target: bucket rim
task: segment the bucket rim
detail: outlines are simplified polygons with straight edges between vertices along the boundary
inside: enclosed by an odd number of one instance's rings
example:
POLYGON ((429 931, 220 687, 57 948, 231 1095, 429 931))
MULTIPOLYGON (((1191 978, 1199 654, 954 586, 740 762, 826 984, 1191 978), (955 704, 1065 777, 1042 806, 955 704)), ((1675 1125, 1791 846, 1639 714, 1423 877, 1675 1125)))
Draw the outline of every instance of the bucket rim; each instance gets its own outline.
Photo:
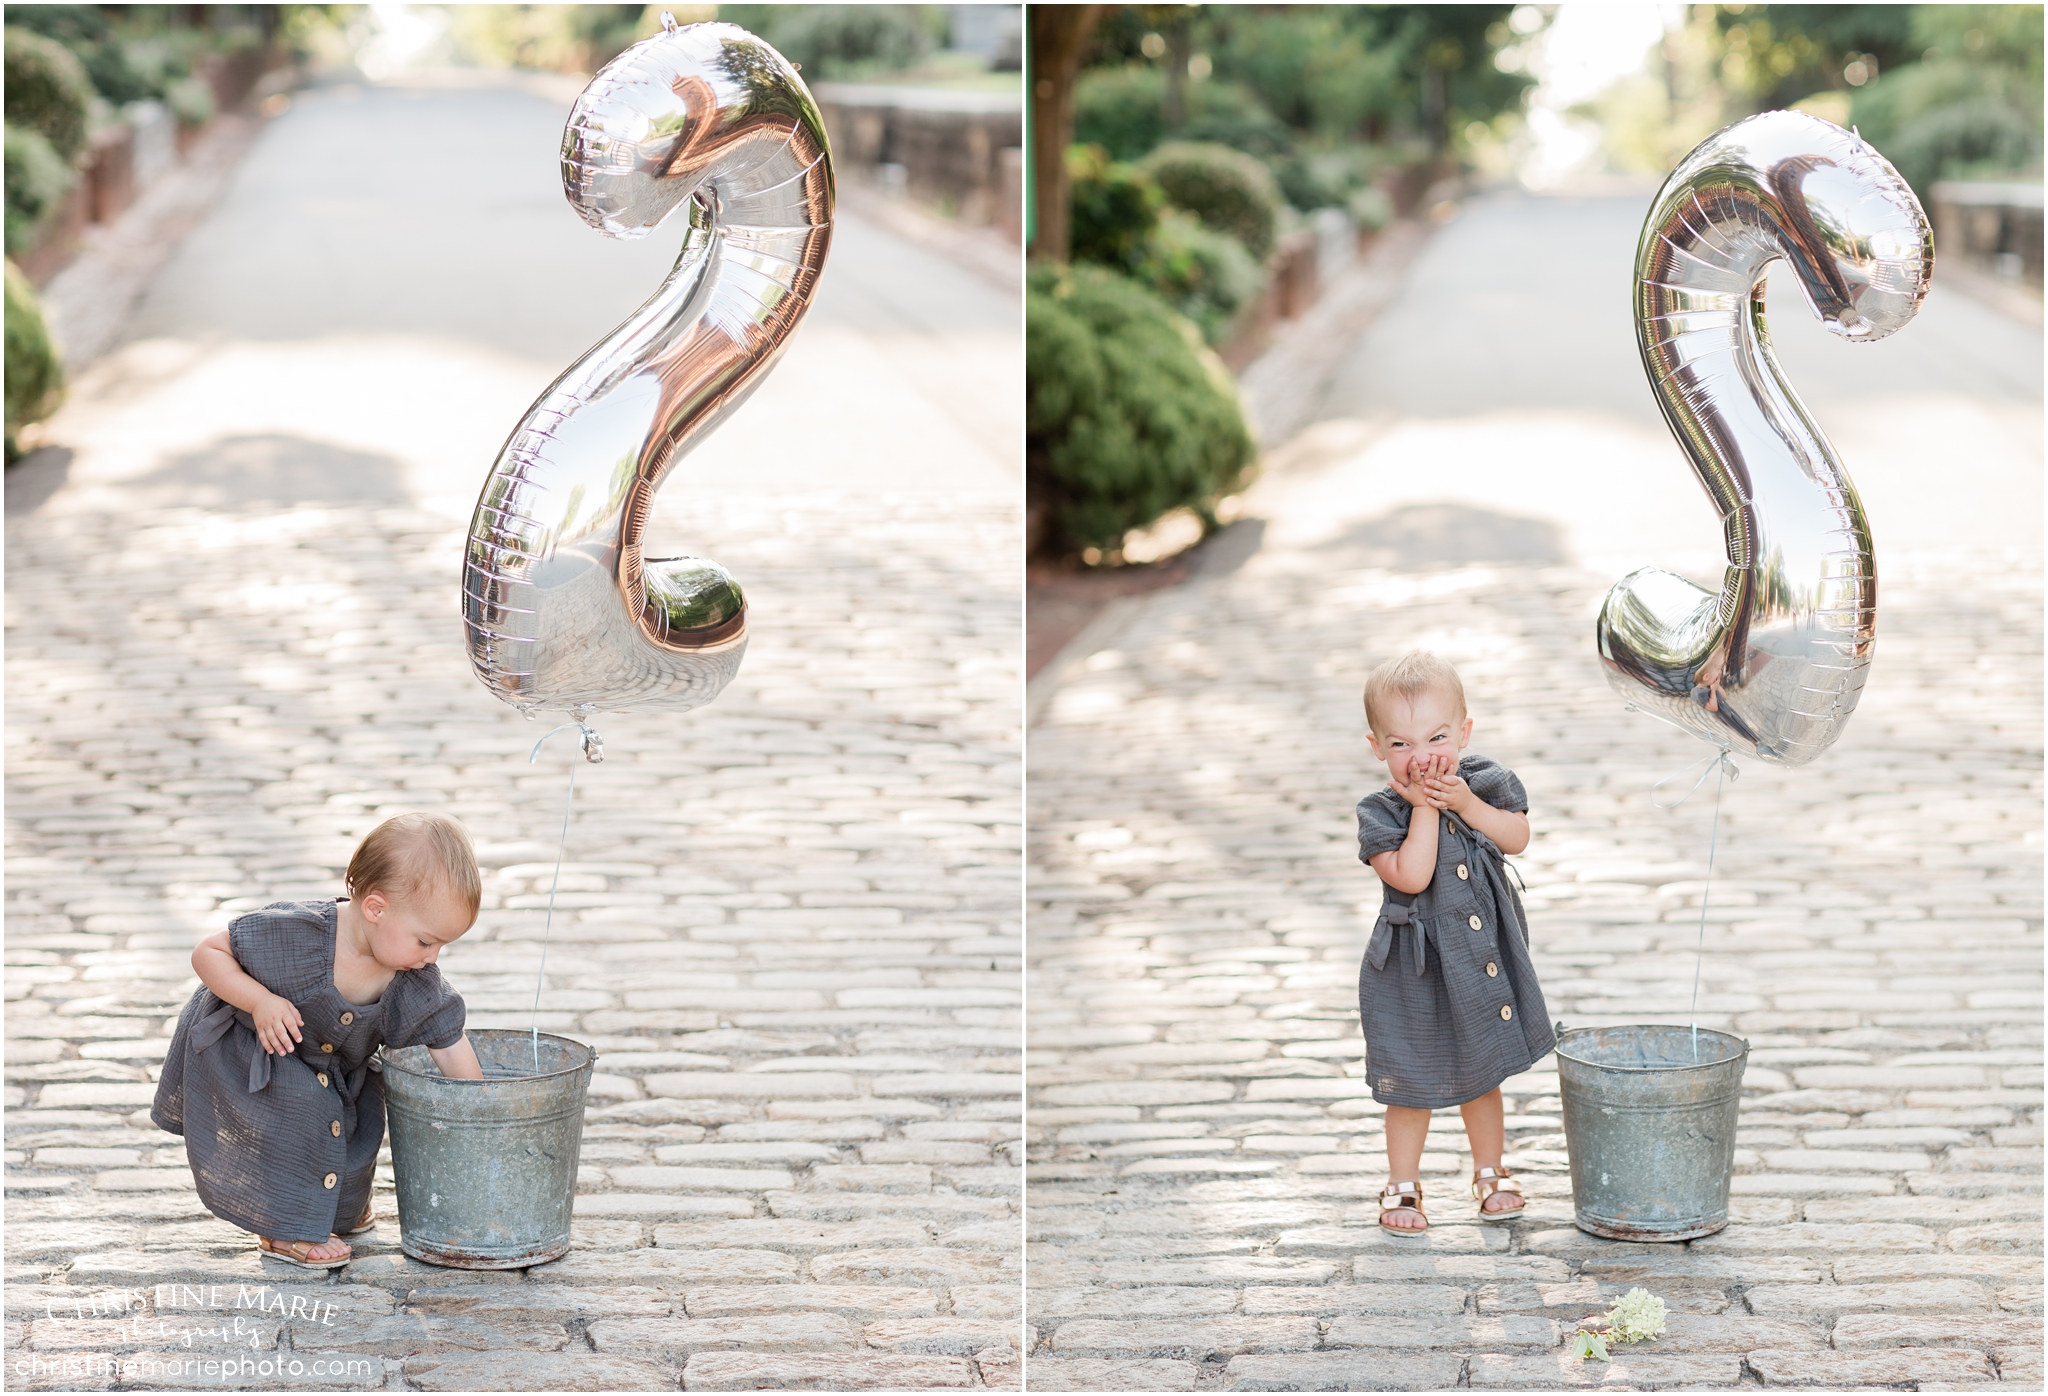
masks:
MULTIPOLYGON (((541 1033, 537 1037, 578 1049, 586 1058, 579 1064, 530 1075, 512 1077, 450 1078, 435 1072, 420 1071, 400 1064, 389 1046, 379 1046, 378 1053, 386 1071, 395 1071, 404 1075, 461 1088, 478 1087, 512 1081, 525 1082, 545 1081, 593 1070, 599 1053, 591 1046, 557 1034, 541 1033)), ((530 1032, 510 1029, 474 1029, 464 1034, 471 1039, 508 1037, 530 1042, 536 1035, 530 1032)))
POLYGON ((1698 1029, 1700 1038, 1713 1038, 1736 1049, 1729 1054, 1710 1060, 1642 1066, 1599 1061, 1576 1055, 1566 1050, 1566 1042, 1573 1037, 1630 1028, 1663 1029, 1683 1032, 1688 1030, 1685 1025, 1667 1024, 1624 1024, 1564 1029, 1560 1023, 1553 1050, 1557 1057, 1596 1070, 1619 1072, 1667 1072, 1701 1070, 1745 1060, 1751 1048, 1748 1040, 1719 1030, 1698 1029))

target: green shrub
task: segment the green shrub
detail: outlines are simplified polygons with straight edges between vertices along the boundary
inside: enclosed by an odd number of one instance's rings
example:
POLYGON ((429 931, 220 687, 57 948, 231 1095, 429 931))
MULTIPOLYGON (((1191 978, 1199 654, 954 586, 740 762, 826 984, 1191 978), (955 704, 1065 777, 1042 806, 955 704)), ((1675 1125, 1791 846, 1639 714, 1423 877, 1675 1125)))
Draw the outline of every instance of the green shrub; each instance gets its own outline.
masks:
POLYGON ((1158 222, 1146 244, 1144 257, 1133 273, 1135 278, 1199 327, 1210 346, 1222 343, 1240 310, 1263 290, 1269 274, 1236 237, 1207 227, 1190 213, 1170 209, 1158 222))
POLYGON ((62 399, 63 376, 61 363, 45 326, 35 291, 25 274, 9 259, 5 264, 5 460, 10 463, 18 457, 17 433, 23 427, 50 415, 62 399))
POLYGON ((161 96, 161 82, 152 82, 151 75, 131 62, 127 47, 114 32, 102 7, 94 5, 34 5, 11 6, 7 18, 9 24, 38 33, 65 47, 79 59, 98 95, 117 105, 161 96))
POLYGON ((872 5, 720 5, 719 19, 740 24, 772 44, 812 80, 882 75, 916 66, 931 49, 933 36, 925 6, 876 4, 872 5))
POLYGON ((1883 152, 1925 199, 1931 198, 1931 185, 1938 179, 2015 171, 2036 163, 2040 154, 2036 133, 2031 123, 2011 103, 1995 97, 1978 97, 1938 107, 1908 122, 1883 152))
POLYGON ((1271 249, 1283 198, 1273 176, 1259 160, 1227 146, 1212 143, 1172 142, 1157 148, 1139 167, 1159 184, 1169 203, 1195 215, 1206 226, 1236 238, 1257 259, 1263 260, 1271 249))
POLYGON ((1368 185, 1353 191, 1346 201, 1346 207, 1354 224, 1361 229, 1376 232, 1386 227, 1396 217, 1393 202, 1385 192, 1377 187, 1368 185))
POLYGON ((1184 128, 1175 135, 1183 140, 1220 143, 1265 160, 1275 160, 1293 153, 1294 136, 1250 88, 1238 83, 1211 80, 1190 84, 1187 90, 1188 119, 1184 128))
POLYGON ((1939 56, 1897 68, 1853 94, 1851 114, 1863 136, 1887 156, 1925 201, 1931 198, 1931 183, 1943 177, 2026 167, 2040 158, 2040 87, 2036 77, 2013 68, 1939 56))
POLYGON ((1192 507, 1213 527, 1215 502, 1239 483, 1254 458, 1254 448, 1226 371, 1189 325, 1144 288, 1103 268, 1039 265, 1027 278, 1027 458, 1033 497, 1046 508, 1046 546, 1063 556, 1094 547, 1114 556, 1127 532, 1151 523, 1173 508, 1192 507))
POLYGON ((214 116, 215 98, 212 86, 197 77, 184 77, 168 83, 165 94, 165 103, 176 119, 184 126, 197 127, 205 125, 214 116))
POLYGON ((1186 86, 1187 120, 1180 133, 1169 132, 1164 115, 1165 87, 1163 71, 1149 63, 1092 69, 1081 74, 1075 89, 1075 142, 1102 146, 1114 160, 1134 161, 1144 156, 1172 134, 1190 140, 1217 142, 1262 158, 1284 155, 1293 150, 1292 134, 1250 90, 1238 84, 1217 81, 1191 82, 1186 86))
POLYGON ((1288 205, 1305 212, 1327 207, 1342 207, 1348 192, 1348 187, 1328 175, 1318 162, 1298 154, 1275 161, 1272 172, 1280 194, 1288 205))
POLYGON ((1100 146, 1077 146, 1069 149, 1067 163, 1070 185, 1070 255, 1074 260, 1107 264, 1126 271, 1134 269, 1141 260, 1166 198, 1154 180, 1136 167, 1112 160, 1100 146))
POLYGON ((65 161, 75 160, 86 145, 88 108, 94 94, 90 81, 76 57, 53 40, 10 23, 4 31, 4 116, 8 123, 39 132, 65 161))
POLYGON ((1151 65, 1130 65, 1122 67, 1093 69, 1082 73, 1075 86, 1075 142, 1102 147, 1112 159, 1124 161, 1138 160, 1164 139, 1166 130, 1163 112, 1164 80, 1159 70, 1151 65))
POLYGON ((5 125, 5 250, 10 257, 34 244, 36 230, 49 211, 70 191, 76 180, 76 171, 59 156, 40 133, 10 124, 5 125))

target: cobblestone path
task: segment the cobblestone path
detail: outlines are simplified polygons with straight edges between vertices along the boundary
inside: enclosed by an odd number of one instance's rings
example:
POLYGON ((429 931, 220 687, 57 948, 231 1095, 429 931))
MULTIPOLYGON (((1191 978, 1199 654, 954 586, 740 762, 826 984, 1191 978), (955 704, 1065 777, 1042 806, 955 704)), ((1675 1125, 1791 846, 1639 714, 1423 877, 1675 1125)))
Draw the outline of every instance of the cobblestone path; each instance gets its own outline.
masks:
POLYGON ((1703 754, 1698 742, 1623 710, 1597 674, 1589 621, 1606 580, 1572 570, 1473 567, 1401 574, 1333 550, 1254 557, 1241 572, 1158 594, 1119 640, 1070 678, 1031 737, 1030 1384, 1034 1389, 1273 1390, 1810 1385, 2041 1386, 2040 597, 2036 560, 1930 556, 1888 571, 1878 666, 1848 736, 1819 764, 1788 772, 1749 761, 1724 798, 1697 1021, 1750 1040, 1730 1226, 1684 1245, 1609 1244, 1574 1229, 1553 1059, 1508 1082, 1509 1162, 1532 1192, 1526 1219, 1502 1228, 1476 1223, 1457 1112, 1438 1112, 1423 1169, 1433 1228, 1414 1240, 1379 1231, 1375 1196, 1386 1175, 1380 1113, 1362 1079, 1355 979, 1379 884, 1357 860, 1350 805, 1384 776, 1364 748, 1356 696, 1368 658, 1421 642, 1459 663, 1477 721, 1473 747, 1514 767, 1531 792, 1536 839, 1518 863, 1528 882, 1536 962, 1554 1015, 1572 1026, 1688 1019, 1712 787, 1668 814, 1648 804, 1649 786, 1703 754), (1669 1334, 1599 1366, 1560 1355, 1570 1327, 1637 1283, 1667 1299, 1669 1334), (1956 583, 1995 575, 1996 597, 1956 583))
POLYGON ((378 1194, 379 1231, 356 1239, 357 1262, 329 1276, 258 1259, 252 1240, 199 1206, 180 1141, 151 1127, 146 1112, 174 1016, 195 984, 188 949, 236 912, 278 898, 333 895, 355 840, 397 810, 445 809, 471 828, 487 873, 484 913, 441 963, 480 1027, 527 1026, 572 742, 562 736, 528 767, 538 735, 470 677, 455 614, 459 529, 416 509, 334 507, 67 513, 9 520, 6 1367, 9 1387, 357 1387, 434 1390, 1015 1385, 1018 1295, 1017 664, 1014 507, 1002 499, 827 497, 706 504, 697 519, 750 589, 758 637, 738 680, 714 706, 689 715, 601 721, 608 761, 581 770, 538 1022, 598 1048, 569 1257, 522 1273, 440 1270, 402 1257, 386 1161, 378 1194), (273 1310, 245 1302, 258 1285, 284 1300, 273 1310), (188 1364, 232 1357, 232 1374, 188 1364))

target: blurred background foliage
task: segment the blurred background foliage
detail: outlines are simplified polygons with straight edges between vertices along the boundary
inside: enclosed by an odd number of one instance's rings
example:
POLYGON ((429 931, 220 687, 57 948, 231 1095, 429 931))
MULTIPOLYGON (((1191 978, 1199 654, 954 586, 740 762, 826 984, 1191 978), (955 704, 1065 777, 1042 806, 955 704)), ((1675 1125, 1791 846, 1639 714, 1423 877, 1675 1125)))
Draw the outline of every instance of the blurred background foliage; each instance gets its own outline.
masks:
POLYGON ((1889 158, 1926 201, 1936 179, 1998 176, 2040 179, 2042 140, 2043 11, 2039 5, 1721 5, 1690 5, 1642 68, 1577 110, 1600 125, 1611 166, 1630 173, 1663 174, 1698 141, 1728 122, 1759 111, 1795 105, 1857 129, 1889 158))
MULTIPOLYGON (((738 24, 770 42, 814 81, 966 81, 987 76, 992 66, 985 57, 953 50, 953 7, 944 5, 670 4, 456 5, 421 7, 445 13, 451 59, 467 65, 524 67, 573 72, 593 72, 634 42, 658 32, 664 9, 681 25, 716 20, 738 24)), ((1012 55, 995 70, 1015 73, 1020 55, 1012 55)))
MULTIPOLYGON (((1750 4, 1658 5, 1664 34, 1593 96, 1550 98, 1541 85, 1558 66, 1558 5, 1127 5, 1107 7, 1084 41, 1071 91, 1074 144, 1066 153, 1071 261, 1113 276, 1164 314, 1182 317, 1208 346, 1227 346, 1274 273, 1268 252, 1322 209, 1339 208, 1362 233, 1379 229, 1444 175, 1537 181, 1532 153, 1542 143, 1532 112, 1581 132, 1590 155, 1569 172, 1661 177, 1713 130, 1760 111, 1795 105, 1859 131, 1893 162, 1929 205, 1937 179, 2041 179, 2043 14, 2041 5, 1750 4)), ((1031 352, 1029 469, 1039 501, 1063 500, 1045 546, 1118 560, 1110 523, 1182 506, 1212 518, 1215 496, 1187 490, 1233 488, 1251 463, 1250 450, 1236 469, 1159 467, 1175 488, 1156 488, 1122 438, 1094 428, 1058 434, 1052 402, 1076 401, 1071 365, 1104 361, 1068 348, 1031 352), (1078 506, 1090 488, 1104 498, 1078 506)), ((1058 282, 1073 305, 1116 306, 1127 323, 1133 302, 1091 280, 1058 282)), ((1170 380, 1178 411, 1206 391, 1230 394, 1227 380, 1188 373, 1170 380)), ((1060 335, 1079 344, 1103 315, 1063 314, 1060 335)), ((1167 388, 1167 380, 1132 373, 1119 380, 1124 399, 1167 388)), ((1031 314, 1052 313, 1046 300, 1033 298, 1031 314)))

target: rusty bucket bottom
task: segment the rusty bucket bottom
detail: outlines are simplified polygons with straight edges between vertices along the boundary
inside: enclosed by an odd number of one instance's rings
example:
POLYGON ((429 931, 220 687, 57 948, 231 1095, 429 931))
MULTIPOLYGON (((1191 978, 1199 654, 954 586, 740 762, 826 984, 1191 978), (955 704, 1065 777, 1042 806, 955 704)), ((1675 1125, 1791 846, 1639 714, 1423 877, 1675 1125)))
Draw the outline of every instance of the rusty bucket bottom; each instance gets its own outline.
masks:
POLYGON ((1680 1242, 1713 1234, 1725 1228, 1727 1221, 1726 1214, 1692 1228, 1672 1231, 1662 1230, 1646 1230, 1617 1220, 1613 1221, 1591 1217, 1581 1210, 1576 1213, 1575 1224, 1578 1229, 1603 1238, 1629 1242, 1680 1242))
POLYGON ((475 1270, 518 1269, 545 1263, 566 1255, 572 1247, 568 1241, 553 1242, 529 1248, 508 1251, 504 1254, 488 1253, 474 1246, 456 1250, 441 1250, 417 1241, 401 1230, 401 1249, 407 1256, 437 1266, 475 1270))

